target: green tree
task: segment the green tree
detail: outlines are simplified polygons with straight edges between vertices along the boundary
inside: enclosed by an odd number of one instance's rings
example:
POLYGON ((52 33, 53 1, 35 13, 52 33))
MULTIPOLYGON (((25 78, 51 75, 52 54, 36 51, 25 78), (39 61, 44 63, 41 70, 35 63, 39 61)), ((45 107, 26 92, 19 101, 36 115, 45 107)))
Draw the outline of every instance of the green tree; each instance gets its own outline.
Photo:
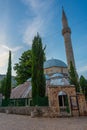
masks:
POLYGON ((43 65, 44 61, 45 57, 44 59, 45 55, 44 57, 45 53, 44 52, 45 48, 43 48, 42 43, 42 41, 39 35, 37 33, 37 36, 35 36, 33 41, 32 48, 32 95, 33 99, 36 97, 41 96, 39 97, 44 97, 45 95, 45 79, 43 65))
POLYGON ((87 100, 87 81, 84 77, 84 76, 81 75, 80 79, 80 83, 81 89, 87 100))
POLYGON ((6 77, 6 81, 5 92, 5 98, 8 99, 10 98, 11 90, 11 51, 9 51, 9 55, 8 66, 6 77))
POLYGON ((24 83, 27 79, 31 77, 31 71, 32 59, 31 50, 28 50, 23 53, 22 54, 20 59, 19 57, 19 63, 16 63, 14 67, 14 71, 15 70, 17 75, 16 76, 15 78, 17 82, 17 85, 20 84, 24 83))
POLYGON ((70 71, 69 69, 70 82, 71 84, 75 85, 76 91, 76 92, 80 92, 80 87, 78 79, 78 76, 76 71, 71 61, 70 64, 70 71))
POLYGON ((6 77, 4 78, 0 81, 0 94, 1 92, 4 97, 5 95, 5 91, 6 81, 6 77))

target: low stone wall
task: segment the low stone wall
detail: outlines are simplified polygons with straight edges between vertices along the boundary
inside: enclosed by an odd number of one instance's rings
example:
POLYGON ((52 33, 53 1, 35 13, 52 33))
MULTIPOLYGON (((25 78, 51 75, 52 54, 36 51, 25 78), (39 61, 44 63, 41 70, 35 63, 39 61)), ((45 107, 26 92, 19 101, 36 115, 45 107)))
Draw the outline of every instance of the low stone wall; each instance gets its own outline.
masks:
POLYGON ((14 114, 27 115, 29 115, 30 116, 32 112, 33 112, 37 110, 41 111, 42 116, 41 114, 41 116, 46 117, 56 115, 54 114, 53 113, 50 107, 31 107, 25 106, 27 107, 2 107, 0 108, 0 112, 6 113, 9 114, 7 113, 14 114))
POLYGON ((14 114, 24 115, 28 115, 34 117, 39 117, 37 116, 46 117, 52 117, 50 118, 57 117, 67 117, 72 116, 70 114, 64 115, 63 116, 57 112, 53 110, 56 110, 50 107, 30 107, 26 106, 28 107, 1 107, 0 110, 1 113, 14 114))
POLYGON ((1 107, 0 110, 0 112, 14 114, 19 114, 26 115, 30 115, 32 113, 30 112, 34 110, 34 107, 1 107))

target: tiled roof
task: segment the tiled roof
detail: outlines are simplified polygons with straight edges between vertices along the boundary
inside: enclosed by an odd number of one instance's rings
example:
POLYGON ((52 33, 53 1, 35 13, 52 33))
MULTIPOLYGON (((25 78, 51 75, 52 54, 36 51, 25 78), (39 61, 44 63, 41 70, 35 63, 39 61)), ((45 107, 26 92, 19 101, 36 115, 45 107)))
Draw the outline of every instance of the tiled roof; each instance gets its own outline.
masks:
POLYGON ((26 81, 28 82, 24 82, 26 83, 20 85, 13 89, 12 90, 11 94, 11 98, 23 98, 27 97, 27 94, 28 96, 30 89, 31 91, 31 87, 30 82, 26 81))
MULTIPOLYGON (((20 85, 13 89, 12 90, 11 95, 11 99, 16 98, 24 98, 31 97, 32 93, 31 79, 32 78, 28 79, 25 83, 20 85)), ((46 96, 47 94, 47 90, 48 92, 47 87, 51 85, 52 87, 52 85, 55 86, 56 85, 57 86, 61 86, 59 85, 63 86, 70 85, 69 81, 65 78, 64 78, 63 74, 59 73, 56 73, 51 76, 45 75, 46 81, 46 96)))

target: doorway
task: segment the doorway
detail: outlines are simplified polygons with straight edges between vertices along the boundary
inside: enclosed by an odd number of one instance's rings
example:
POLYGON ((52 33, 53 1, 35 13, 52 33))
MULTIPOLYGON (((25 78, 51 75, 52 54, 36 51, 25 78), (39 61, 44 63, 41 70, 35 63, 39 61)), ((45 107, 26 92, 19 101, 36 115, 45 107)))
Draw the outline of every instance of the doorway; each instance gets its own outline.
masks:
POLYGON ((69 109, 68 96, 67 95, 64 91, 60 91, 58 95, 59 104, 60 112, 61 113, 65 112, 69 113, 69 109))

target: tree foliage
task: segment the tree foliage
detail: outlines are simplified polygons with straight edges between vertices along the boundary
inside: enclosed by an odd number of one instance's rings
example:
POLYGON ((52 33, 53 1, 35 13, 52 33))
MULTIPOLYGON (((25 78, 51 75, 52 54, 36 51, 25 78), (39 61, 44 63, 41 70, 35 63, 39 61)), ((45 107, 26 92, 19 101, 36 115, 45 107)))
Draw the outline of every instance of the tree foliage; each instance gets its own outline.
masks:
POLYGON ((31 77, 31 69, 32 59, 31 50, 28 50, 23 53, 22 54, 20 59, 19 57, 19 63, 16 63, 14 67, 14 71, 15 70, 17 75, 16 76, 15 78, 17 82, 17 84, 21 84, 25 82, 27 79, 31 77))
POLYGON ((44 50, 46 48, 43 48, 42 43, 42 41, 39 35, 38 35, 36 36, 35 36, 33 41, 32 48, 32 95, 33 99, 35 97, 41 96, 39 97, 44 97, 45 95, 45 79, 43 65, 45 57, 44 59, 45 56, 43 55, 45 55, 44 50))
POLYGON ((5 91, 6 81, 6 77, 4 78, 0 81, 0 94, 1 92, 4 97, 5 95, 5 91))
POLYGON ((80 79, 80 83, 81 89, 87 100, 87 81, 84 76, 81 75, 80 79))
POLYGON ((71 84, 75 85, 76 91, 76 92, 80 92, 80 87, 78 79, 78 76, 76 71, 71 61, 70 64, 70 71, 69 69, 70 82, 71 84))
POLYGON ((11 51, 9 51, 9 55, 8 66, 6 77, 6 81, 5 92, 5 98, 8 99, 10 98, 11 90, 11 51))

